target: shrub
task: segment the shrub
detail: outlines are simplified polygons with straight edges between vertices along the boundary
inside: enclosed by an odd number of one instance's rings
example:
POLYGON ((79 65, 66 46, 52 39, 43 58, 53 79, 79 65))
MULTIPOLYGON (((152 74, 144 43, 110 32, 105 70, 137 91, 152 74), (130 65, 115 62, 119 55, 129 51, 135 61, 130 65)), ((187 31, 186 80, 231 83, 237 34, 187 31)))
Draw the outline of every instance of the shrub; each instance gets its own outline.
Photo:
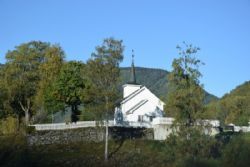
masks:
POLYGON ((6 135, 10 134, 14 134, 17 133, 18 129, 18 120, 15 118, 10 116, 4 119, 0 120, 0 134, 6 135))
POLYGON ((222 166, 233 167, 239 166, 242 167, 249 166, 250 162, 249 156, 250 154, 250 141, 247 135, 248 134, 242 134, 238 136, 234 136, 234 137, 227 145, 223 151, 222 162, 222 166))

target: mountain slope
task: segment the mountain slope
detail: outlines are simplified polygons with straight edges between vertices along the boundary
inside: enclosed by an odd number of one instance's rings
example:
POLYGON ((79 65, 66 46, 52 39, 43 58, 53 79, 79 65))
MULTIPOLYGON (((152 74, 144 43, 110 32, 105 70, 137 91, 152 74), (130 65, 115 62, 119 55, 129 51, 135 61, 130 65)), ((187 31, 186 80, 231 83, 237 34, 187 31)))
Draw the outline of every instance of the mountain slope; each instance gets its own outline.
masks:
POLYGON ((231 90, 229 94, 225 94, 222 98, 222 99, 231 97, 236 96, 250 96, 250 81, 247 81, 242 84, 236 87, 235 89, 231 90))
MULTIPOLYGON (((144 85, 148 88, 157 96, 164 100, 166 97, 168 92, 167 85, 167 76, 169 72, 165 70, 161 69, 156 69, 140 67, 136 67, 135 69, 136 71, 136 75, 137 83, 144 85)), ((125 67, 121 68, 121 85, 127 83, 125 82, 129 81, 130 73, 130 67, 125 67)), ((218 99, 217 97, 205 91, 205 102, 206 104, 210 102, 218 99)))
POLYGON ((233 123, 237 125, 247 125, 250 120, 250 81, 248 81, 238 86, 234 89, 228 94, 224 95, 220 100, 209 104, 207 107, 207 111, 205 113, 207 117, 219 119, 226 124, 233 123))

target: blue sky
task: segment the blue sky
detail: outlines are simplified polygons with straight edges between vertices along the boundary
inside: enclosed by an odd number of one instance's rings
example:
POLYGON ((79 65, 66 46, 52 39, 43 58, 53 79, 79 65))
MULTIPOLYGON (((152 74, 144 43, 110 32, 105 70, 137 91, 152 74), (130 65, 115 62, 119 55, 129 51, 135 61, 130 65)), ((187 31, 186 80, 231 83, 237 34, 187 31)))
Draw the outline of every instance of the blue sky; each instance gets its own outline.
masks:
POLYGON ((59 43, 64 49, 67 56, 67 60, 79 60, 86 61, 94 50, 95 46, 101 44, 102 40, 107 37, 112 37, 124 40, 125 50, 125 57, 121 66, 129 66, 131 63, 131 50, 135 49, 135 62, 137 66, 160 68, 171 70, 171 64, 173 59, 178 56, 176 45, 185 41, 201 48, 201 50, 198 56, 206 65, 201 68, 203 75, 201 81, 207 91, 220 97, 245 81, 250 80, 250 0, 136 0, 31 0, 0 0, 0 64, 5 62, 5 55, 8 50, 12 50, 16 45, 33 40, 39 40, 54 43, 59 43))

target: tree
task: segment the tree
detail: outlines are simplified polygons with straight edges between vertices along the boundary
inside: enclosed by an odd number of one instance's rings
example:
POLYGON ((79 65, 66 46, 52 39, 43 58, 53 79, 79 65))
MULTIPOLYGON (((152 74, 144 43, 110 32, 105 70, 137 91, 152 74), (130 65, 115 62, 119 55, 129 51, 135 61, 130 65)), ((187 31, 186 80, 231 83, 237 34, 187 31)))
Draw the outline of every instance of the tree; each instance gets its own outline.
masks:
POLYGON ((210 137, 203 133, 202 121, 200 121, 202 118, 202 114, 204 110, 204 98, 205 100, 204 92, 201 85, 199 80, 202 75, 199 70, 199 66, 203 64, 200 60, 195 57, 195 55, 200 49, 191 45, 184 44, 184 48, 177 46, 177 48, 179 51, 180 58, 174 59, 172 64, 173 70, 169 73, 168 77, 168 81, 169 95, 167 99, 166 109, 167 115, 173 116, 175 118, 175 122, 173 128, 177 130, 171 137, 170 135, 170 141, 175 141, 174 152, 175 156, 178 160, 182 158, 194 164, 197 163, 197 158, 201 158, 202 162, 204 158, 211 158, 214 154, 210 154, 214 147, 217 143, 210 138, 210 137))
POLYGON ((6 115, 4 109, 4 99, 7 97, 5 92, 3 82, 1 82, 4 78, 3 75, 4 77, 3 68, 1 64, 0 63, 0 119, 4 117, 6 115))
MULTIPOLYGON (((39 90, 43 90, 42 85, 43 80, 48 81, 45 76, 45 72, 42 70, 44 65, 48 63, 51 57, 56 57, 63 58, 63 52, 61 48, 57 45, 52 45, 49 43, 37 41, 30 41, 32 42, 25 43, 18 46, 12 51, 8 51, 6 55, 6 59, 7 61, 3 69, 3 74, 1 82, 3 86, 7 93, 7 97, 5 103, 7 108, 10 112, 15 114, 18 118, 20 124, 20 120, 24 115, 25 119, 25 124, 28 125, 30 120, 30 116, 34 114, 40 104, 37 103, 37 97, 39 90)), ((46 71, 50 76, 55 70, 56 72, 55 68, 51 68, 46 71)))
MULTIPOLYGON (((3 100, 7 98, 6 91, 1 85, 0 83, 0 119, 5 117, 7 114, 5 110, 4 103, 5 100, 3 100)), ((2 79, 0 75, 0 81, 2 79)))
POLYGON ((87 63, 87 71, 89 80, 91 81, 92 87, 88 92, 87 101, 93 101, 87 105, 91 107, 94 106, 98 106, 94 108, 101 112, 106 114, 106 129, 105 156, 105 160, 109 159, 108 158, 108 114, 112 112, 113 113, 114 108, 116 99, 119 95, 117 90, 120 73, 119 64, 123 59, 123 53, 124 47, 121 40, 116 40, 112 38, 104 39, 102 46, 96 46, 96 52, 92 53, 91 58, 87 63))
POLYGON ((192 45, 188 45, 184 43, 185 50, 179 46, 176 47, 179 51, 180 58, 174 59, 172 65, 173 70, 169 73, 168 77, 169 85, 169 94, 167 102, 166 109, 167 114, 176 118, 176 122, 182 125, 186 126, 190 126, 194 124, 196 120, 200 117, 201 112, 203 111, 204 93, 202 89, 202 85, 200 83, 199 78, 203 75, 199 71, 199 66, 203 64, 201 61, 194 56, 200 49, 197 47, 193 47, 192 45))
POLYGON ((222 161, 222 162, 221 166, 234 167, 238 166, 242 167, 246 167, 249 166, 250 162, 249 156, 250 154, 250 145, 249 134, 245 133, 246 134, 240 134, 237 136, 233 136, 229 143, 227 144, 223 150, 222 161))
POLYGON ((49 99, 50 99, 51 103, 46 103, 46 99, 48 101, 48 96, 52 90, 51 89, 51 85, 56 81, 57 77, 59 74, 64 62, 64 59, 65 55, 61 47, 57 45, 52 45, 54 46, 49 47, 46 51, 43 63, 39 66, 39 71, 40 81, 39 81, 37 93, 35 97, 34 107, 38 112, 35 119, 36 122, 44 121, 44 119, 46 119, 47 114, 53 113, 53 112, 57 111, 63 107, 62 103, 58 102, 53 104, 51 102, 54 101, 56 100, 52 98, 52 95, 49 99), (52 105, 47 105, 50 104, 52 105))
POLYGON ((167 148, 166 153, 166 159, 171 165, 169 166, 215 166, 216 160, 217 157, 218 159, 221 155, 221 144, 212 136, 208 136, 204 134, 200 133, 199 129, 192 128, 188 128, 186 131, 182 131, 182 133, 178 133, 178 135, 175 134, 171 134, 165 142, 165 148, 167 148), (186 138, 187 132, 189 133, 190 137, 189 139, 186 138), (199 164, 201 165, 196 165, 199 164))
POLYGON ((78 106, 82 103, 83 99, 84 90, 86 86, 86 78, 84 78, 83 71, 84 66, 85 65, 80 62, 72 61, 65 63, 62 68, 58 77, 54 83, 52 87, 51 92, 47 92, 47 104, 53 102, 53 99, 49 99, 52 97, 56 100, 54 104, 59 102, 64 104, 64 106, 70 106, 72 114, 71 115, 71 121, 75 123, 78 119, 77 115, 79 115, 79 113, 78 106))
POLYGON ((6 56, 7 61, 4 68, 4 85, 7 90, 9 103, 14 112, 20 117, 25 116, 25 121, 26 125, 29 124, 29 119, 32 112, 32 108, 34 100, 34 97, 36 93, 39 80, 39 66, 43 61, 46 50, 51 44, 38 41, 33 41, 31 42, 22 44, 16 47, 16 49, 7 53, 6 56))

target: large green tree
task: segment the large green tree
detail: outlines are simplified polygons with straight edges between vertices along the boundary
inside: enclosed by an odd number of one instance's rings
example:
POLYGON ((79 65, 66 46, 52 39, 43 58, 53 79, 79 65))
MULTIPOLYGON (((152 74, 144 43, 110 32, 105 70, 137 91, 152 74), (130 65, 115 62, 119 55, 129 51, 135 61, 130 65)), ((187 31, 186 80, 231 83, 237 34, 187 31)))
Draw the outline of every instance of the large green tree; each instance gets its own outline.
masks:
MULTIPOLYGON (((32 42, 25 43, 18 46, 13 50, 8 52, 6 55, 6 63, 3 70, 4 70, 3 80, 1 80, 3 87, 6 89, 8 97, 6 99, 8 106, 12 113, 18 116, 19 120, 25 115, 25 123, 29 125, 30 116, 34 114, 36 110, 34 106, 36 100, 37 93, 40 88, 40 84, 42 79, 44 79, 43 74, 41 74, 41 66, 47 63, 50 52, 55 49, 61 50, 61 48, 57 46, 54 46, 49 43, 37 41, 30 41, 32 42)), ((53 73, 53 69, 49 70, 51 71, 47 71, 47 73, 53 73)))
POLYGON ((79 111, 78 106, 83 102, 84 94, 84 89, 86 88, 87 82, 86 78, 84 75, 84 64, 80 62, 72 61, 71 61, 64 64, 57 78, 50 88, 48 88, 49 92, 47 92, 46 99, 46 104, 47 106, 51 106, 55 105, 62 104, 64 108, 69 106, 71 109, 72 114, 71 115, 71 121, 75 123, 78 119, 79 111))
POLYGON ((119 96, 118 87, 120 74, 120 70, 119 65, 123 58, 123 53, 124 47, 122 41, 111 38, 104 39, 102 46, 96 46, 96 52, 92 53, 91 58, 87 61, 86 72, 88 78, 91 83, 91 89, 88 90, 85 100, 88 105, 87 106, 89 110, 93 110, 98 111, 101 115, 106 114, 106 110, 102 109, 107 105, 109 114, 113 114, 113 110, 117 99, 119 96))
POLYGON ((86 100, 91 103, 88 103, 89 108, 93 108, 95 105, 94 109, 102 113, 102 115, 106 115, 106 129, 105 156, 105 160, 109 159, 108 158, 108 113, 113 114, 115 103, 119 95, 118 92, 118 84, 120 73, 119 65, 123 58, 123 53, 124 47, 121 40, 116 40, 112 38, 108 38, 104 40, 102 45, 96 47, 96 52, 92 53, 91 58, 87 62, 87 71, 88 77, 92 85, 91 89, 89 89, 86 100))
MULTIPOLYGON (((38 122, 42 122, 47 119, 47 116, 56 111, 57 111, 62 108, 62 103, 58 102, 50 105, 49 106, 47 102, 49 93, 53 90, 51 90, 51 85, 55 82, 59 74, 64 62, 64 59, 65 55, 61 47, 57 45, 54 45, 47 49, 44 59, 43 63, 39 66, 39 71, 40 81, 39 81, 37 93, 35 97, 34 108, 38 111, 36 115, 35 116, 35 121, 38 122)), ((55 101, 56 100, 51 97, 50 99, 51 101, 55 101)))
POLYGON ((184 44, 184 48, 177 46, 179 53, 180 57, 173 60, 172 66, 173 70, 169 73, 168 77, 168 81, 169 95, 168 94, 166 109, 167 115, 175 117, 176 121, 179 124, 186 126, 190 126, 194 124, 196 120, 200 118, 201 114, 203 111, 204 97, 204 93, 202 89, 202 85, 201 85, 199 80, 202 75, 199 70, 199 66, 203 64, 200 60, 195 57, 195 54, 199 51, 199 47, 194 47, 185 43, 184 44))
POLYGON ((206 161, 213 157, 218 156, 218 152, 215 148, 217 147, 218 143, 210 136, 206 135, 203 131, 202 118, 202 114, 204 110, 204 92, 200 83, 200 77, 202 76, 199 70, 199 66, 203 64, 200 60, 195 57, 200 48, 184 43, 184 47, 177 46, 179 53, 180 57, 175 59, 174 60, 172 65, 173 69, 168 75, 169 87, 169 95, 167 99, 166 110, 168 116, 172 116, 176 119, 173 127, 174 131, 167 140, 167 143, 171 149, 169 154, 171 159, 175 164, 175 166, 180 166, 184 165, 191 166, 195 166, 195 164, 202 161, 206 161))

